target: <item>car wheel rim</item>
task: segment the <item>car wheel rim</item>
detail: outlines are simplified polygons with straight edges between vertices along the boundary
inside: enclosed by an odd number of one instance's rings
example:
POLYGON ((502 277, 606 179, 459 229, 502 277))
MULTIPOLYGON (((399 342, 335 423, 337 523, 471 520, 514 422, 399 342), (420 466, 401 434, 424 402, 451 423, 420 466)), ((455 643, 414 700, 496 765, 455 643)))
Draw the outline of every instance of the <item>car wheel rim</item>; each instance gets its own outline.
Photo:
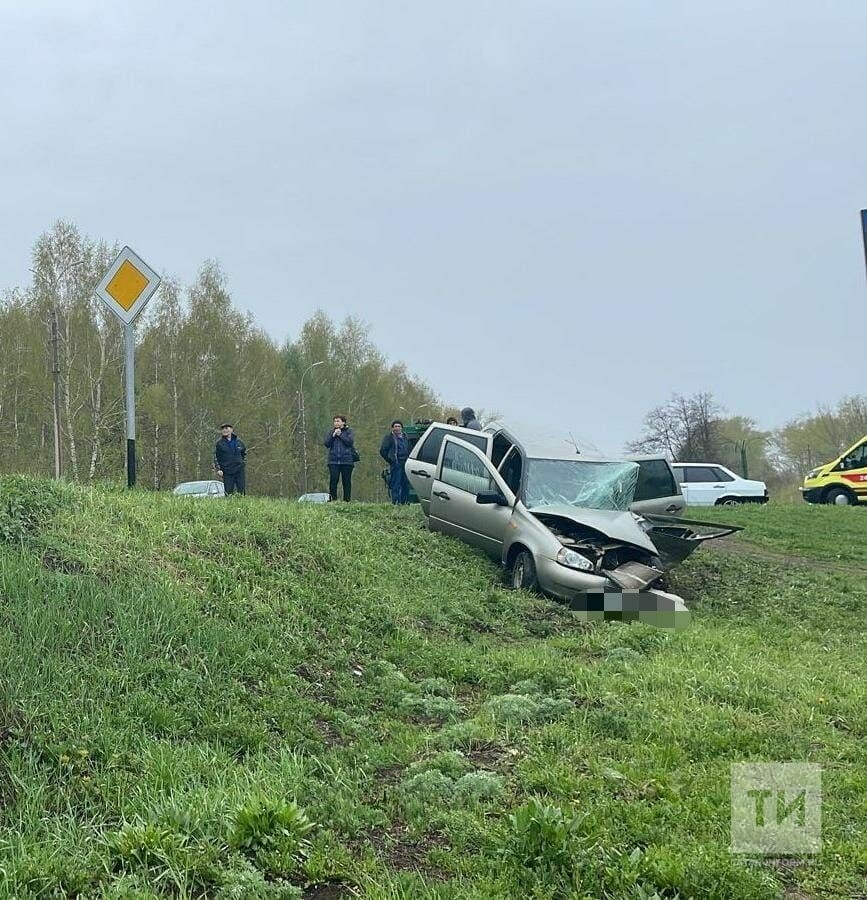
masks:
POLYGON ((835 505, 849 505, 849 500, 848 496, 844 494, 839 494, 841 495, 836 496, 834 500, 835 505))
POLYGON ((723 505, 728 506, 733 506, 737 505, 737 501, 732 499, 730 499, 723 502, 723 505))
POLYGON ((523 561, 519 561, 515 566, 513 577, 513 585, 516 589, 520 589, 523 585, 524 575, 524 566, 523 561))

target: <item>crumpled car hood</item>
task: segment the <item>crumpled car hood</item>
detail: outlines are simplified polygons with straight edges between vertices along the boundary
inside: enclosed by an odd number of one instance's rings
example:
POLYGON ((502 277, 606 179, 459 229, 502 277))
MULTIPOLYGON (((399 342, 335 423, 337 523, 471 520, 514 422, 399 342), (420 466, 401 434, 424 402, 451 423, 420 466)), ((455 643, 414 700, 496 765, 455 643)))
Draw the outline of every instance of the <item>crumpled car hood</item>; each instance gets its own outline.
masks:
POLYGON ((636 546, 655 554, 657 550, 647 533, 640 527, 633 513, 629 511, 603 510, 576 507, 564 504, 537 506, 530 509, 530 513, 536 516, 555 516, 567 519, 596 530, 611 539, 636 546))

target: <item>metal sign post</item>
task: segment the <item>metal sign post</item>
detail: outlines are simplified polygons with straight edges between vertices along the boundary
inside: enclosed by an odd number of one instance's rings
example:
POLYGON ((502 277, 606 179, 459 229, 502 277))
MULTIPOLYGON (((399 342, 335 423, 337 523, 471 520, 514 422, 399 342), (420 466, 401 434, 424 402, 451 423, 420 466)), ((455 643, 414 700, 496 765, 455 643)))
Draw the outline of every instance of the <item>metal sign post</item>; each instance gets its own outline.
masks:
POLYGON ((862 233, 862 237, 865 255, 865 265, 867 265, 867 210, 860 210, 860 217, 862 233))
POLYGON ((125 383, 127 450, 127 481, 129 489, 134 487, 136 482, 135 421, 135 378, 134 373, 135 351, 135 335, 134 324, 124 324, 125 340, 125 383))
POLYGON ((97 295, 124 325, 125 349, 125 384, 127 451, 127 486, 133 488, 136 482, 135 421, 135 378, 134 374, 135 340, 134 322, 160 284, 161 278, 128 247, 124 247, 96 288, 97 295))

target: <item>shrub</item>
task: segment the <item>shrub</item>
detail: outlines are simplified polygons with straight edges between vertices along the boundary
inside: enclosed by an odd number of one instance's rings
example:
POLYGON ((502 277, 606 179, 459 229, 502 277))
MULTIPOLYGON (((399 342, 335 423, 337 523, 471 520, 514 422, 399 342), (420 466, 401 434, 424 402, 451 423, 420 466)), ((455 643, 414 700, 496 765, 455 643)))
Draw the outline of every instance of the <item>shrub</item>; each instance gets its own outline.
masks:
POLYGON ((585 815, 568 815, 558 806, 546 805, 534 799, 513 812, 508 818, 508 836, 500 854, 520 872, 526 873, 532 878, 538 876, 555 880, 568 879, 579 859, 584 855, 580 837, 580 831, 585 815))
POLYGON ((188 836, 167 825, 151 823, 127 824, 108 838, 108 846, 116 870, 130 874, 144 873, 152 880, 158 881, 179 891, 184 890, 189 877, 195 878, 203 859, 203 853, 192 844, 188 836))
POLYGON ((309 855, 311 844, 311 835, 316 826, 308 817, 305 811, 293 802, 258 797, 238 810, 230 838, 230 844, 271 876, 291 875, 309 855))
POLYGON ((415 775, 411 776, 402 783, 401 788, 403 792, 421 800, 440 801, 450 798, 454 794, 455 784, 454 780, 442 772, 435 770, 429 770, 415 775))
POLYGON ((448 697, 430 696, 416 696, 412 694, 405 694, 400 703, 400 710, 405 714, 417 716, 422 718, 443 721, 454 721, 460 716, 461 708, 456 701, 448 697))
POLYGON ((457 779, 473 770, 473 764, 464 754, 458 751, 449 751, 451 752, 440 753, 430 758, 413 764, 410 768, 408 774, 413 775, 423 772, 433 770, 443 773, 453 779, 457 779))
POLYGON ((424 679, 417 684, 417 688, 420 693, 425 696, 429 696, 450 697, 452 692, 452 686, 447 680, 439 677, 431 677, 424 679))
POLYGON ((282 881, 268 881, 262 873, 246 860, 237 862, 221 876, 220 885, 215 895, 216 900, 298 900, 304 896, 301 888, 282 881))
POLYGON ((482 712, 496 722, 506 724, 519 724, 551 721, 567 713, 572 707, 570 700, 547 697, 539 697, 522 694, 505 694, 489 699, 482 708, 482 712))
POLYGON ((8 543, 20 543, 28 536, 38 530, 60 506, 70 491, 67 487, 56 482, 21 476, 6 476, 0 479, 0 541, 8 543))
POLYGON ((505 792, 505 778, 493 773, 480 771, 468 773, 464 775, 456 781, 454 790, 456 795, 463 800, 476 803, 490 802, 500 799, 505 792))

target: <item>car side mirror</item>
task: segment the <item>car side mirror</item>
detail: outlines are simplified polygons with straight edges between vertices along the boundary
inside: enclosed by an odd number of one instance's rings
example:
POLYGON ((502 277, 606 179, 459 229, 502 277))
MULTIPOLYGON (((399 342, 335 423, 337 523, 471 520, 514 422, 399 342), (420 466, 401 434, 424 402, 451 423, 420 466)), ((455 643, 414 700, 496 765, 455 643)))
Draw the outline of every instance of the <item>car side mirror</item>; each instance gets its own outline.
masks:
POLYGON ((489 505, 508 506, 508 502, 500 491, 483 491, 476 495, 476 502, 479 504, 489 505))

